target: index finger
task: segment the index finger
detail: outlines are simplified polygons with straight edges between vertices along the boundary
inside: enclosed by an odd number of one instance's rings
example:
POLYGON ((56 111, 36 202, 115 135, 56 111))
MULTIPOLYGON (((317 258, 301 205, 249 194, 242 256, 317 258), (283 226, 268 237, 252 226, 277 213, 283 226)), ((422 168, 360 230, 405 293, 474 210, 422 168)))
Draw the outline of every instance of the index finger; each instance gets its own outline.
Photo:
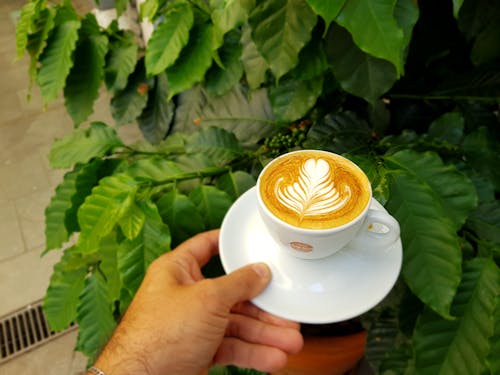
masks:
POLYGON ((178 246, 174 253, 183 256, 192 256, 200 268, 204 266, 213 256, 219 254, 219 235, 220 229, 210 230, 212 231, 203 232, 187 240, 178 246))

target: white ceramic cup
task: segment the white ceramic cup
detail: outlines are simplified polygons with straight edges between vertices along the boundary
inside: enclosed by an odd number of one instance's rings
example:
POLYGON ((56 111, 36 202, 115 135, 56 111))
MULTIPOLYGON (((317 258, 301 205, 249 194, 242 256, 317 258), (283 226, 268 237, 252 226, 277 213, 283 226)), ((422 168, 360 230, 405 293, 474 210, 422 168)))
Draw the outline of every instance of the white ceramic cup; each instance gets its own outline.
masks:
MULTIPOLYGON (((347 223, 336 227, 325 229, 312 229, 302 228, 289 224, 275 216, 265 205, 260 192, 261 177, 264 171, 271 166, 277 159, 293 157, 293 153, 310 151, 330 154, 324 151, 312 150, 301 150, 282 155, 268 164, 259 176, 257 183, 257 189, 258 208, 263 221, 270 234, 278 241, 294 256, 305 259, 317 259, 330 256, 351 243, 374 250, 387 248, 399 238, 400 232, 399 224, 391 215, 384 211, 371 209, 370 205, 372 197, 371 188, 368 183, 370 198, 366 206, 359 215, 347 223)), ((351 161, 349 162, 352 166, 364 174, 358 166, 351 161)))

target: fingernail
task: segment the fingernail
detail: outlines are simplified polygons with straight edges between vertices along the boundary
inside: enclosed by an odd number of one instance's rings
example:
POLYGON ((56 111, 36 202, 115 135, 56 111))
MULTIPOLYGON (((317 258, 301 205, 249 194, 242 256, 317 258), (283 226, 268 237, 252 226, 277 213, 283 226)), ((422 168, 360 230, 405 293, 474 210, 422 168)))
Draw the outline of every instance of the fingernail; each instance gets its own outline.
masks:
POLYGON ((262 278, 268 278, 270 275, 270 270, 268 266, 264 263, 257 263, 253 265, 252 266, 253 270, 262 278))

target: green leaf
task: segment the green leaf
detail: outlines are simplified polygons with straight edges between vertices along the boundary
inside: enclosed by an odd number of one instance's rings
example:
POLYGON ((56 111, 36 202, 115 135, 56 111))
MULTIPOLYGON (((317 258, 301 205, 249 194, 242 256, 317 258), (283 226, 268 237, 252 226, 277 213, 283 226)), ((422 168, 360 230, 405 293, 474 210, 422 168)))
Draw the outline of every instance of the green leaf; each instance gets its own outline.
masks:
POLYGON ((314 106, 322 91, 323 85, 323 77, 320 76, 307 81, 295 80, 297 79, 282 80, 277 87, 271 87, 269 94, 274 114, 279 121, 286 122, 292 122, 301 118, 307 114, 314 106))
POLYGON ((188 196, 198 209, 205 223, 206 229, 212 229, 219 228, 226 213, 232 203, 231 198, 224 192, 212 186, 202 185, 192 191, 193 192, 188 196))
POLYGON ((26 48, 31 56, 29 71, 30 79, 30 85, 35 80, 37 72, 39 58, 46 45, 46 42, 50 33, 54 27, 55 12, 53 8, 47 8, 40 10, 39 14, 32 26, 32 32, 28 37, 26 48))
POLYGON ((43 308, 51 330, 54 331, 60 331, 66 329, 76 320, 77 314, 77 308, 79 301, 79 297, 83 289, 85 277, 89 269, 81 256, 74 251, 76 247, 70 247, 65 249, 59 262, 55 265, 43 303, 43 308))
POLYGON ((141 231, 145 221, 145 214, 142 210, 136 203, 132 203, 124 215, 123 215, 118 222, 122 232, 127 239, 131 240, 137 237, 141 231))
POLYGON ((217 29, 223 34, 235 29, 245 23, 248 17, 249 12, 255 7, 255 0, 211 0, 212 11, 211 16, 213 22, 217 29))
POLYGON ((78 163, 86 163, 94 157, 102 157, 109 151, 115 147, 122 146, 122 142, 118 137, 114 129, 101 122, 92 122, 89 128, 80 128, 75 130, 71 133, 63 138, 54 142, 50 151, 49 158, 50 163, 53 168, 66 168, 78 163))
POLYGON ((274 118, 266 90, 262 89, 253 92, 248 96, 243 87, 238 85, 226 95, 219 97, 211 97, 201 86, 180 95, 176 113, 173 131, 191 133, 202 127, 218 126, 234 133, 244 147, 255 148, 258 141, 267 136, 273 131, 274 118))
POLYGON ((92 188, 97 182, 97 171, 102 163, 99 159, 93 162, 77 168, 65 174, 63 180, 56 188, 55 193, 45 211, 45 227, 46 247, 44 253, 52 249, 60 248, 69 238, 70 234, 79 230, 76 215, 77 210, 86 196, 90 194, 92 188))
POLYGON ((250 15, 249 22, 252 28, 252 38, 258 49, 269 65, 277 80, 297 65, 299 52, 307 43, 310 39, 312 30, 316 24, 317 17, 308 5, 305 0, 270 0, 268 1, 259 1, 256 7, 250 15))
POLYGON ((450 112, 443 115, 437 119, 433 121, 429 127, 428 134, 432 139, 436 139, 447 142, 451 144, 458 145, 463 138, 464 132, 465 120, 459 112, 450 112))
POLYGON ((116 231, 112 231, 111 234, 103 238, 99 246, 99 253, 101 260, 99 265, 99 269, 105 277, 106 285, 110 301, 119 301, 121 288, 122 287, 118 269, 117 256, 117 249, 119 248, 119 244, 117 240, 117 235, 116 231))
POLYGON ((126 240, 121 243, 118 252, 118 266, 122 282, 125 288, 134 296, 142 280, 149 265, 157 258, 164 253, 170 250, 171 238, 170 231, 167 225, 163 223, 155 204, 151 202, 142 202, 139 207, 145 212, 145 221, 140 235, 132 240, 126 240))
POLYGON ((86 279, 84 289, 80 297, 80 302, 78 308, 77 318, 79 330, 76 347, 76 350, 80 351, 88 357, 90 362, 93 362, 101 349, 111 336, 116 324, 113 315, 113 301, 111 301, 104 278, 96 272, 86 279))
POLYGON ((165 138, 170 129, 175 112, 175 106, 173 102, 168 100, 169 90, 167 80, 165 74, 162 73, 155 77, 155 85, 153 89, 149 91, 147 104, 143 111, 137 119, 141 132, 148 141, 154 144, 158 143, 165 138))
POLYGON ((34 19, 36 15, 37 6, 37 2, 28 2, 22 7, 19 19, 16 26, 16 54, 18 59, 23 56, 28 43, 28 36, 32 31, 34 22, 37 22, 34 19))
POLYGON ((93 106, 95 101, 99 95, 99 90, 104 73, 105 57, 108 47, 108 40, 106 36, 100 32, 97 22, 93 14, 88 14, 82 21, 81 27, 79 31, 79 39, 73 56, 74 64, 70 71, 64 88, 65 104, 67 110, 76 126, 87 119, 93 111, 93 106))
POLYGON ((176 2, 174 6, 171 6, 163 16, 164 18, 160 24, 156 26, 147 45, 145 58, 146 70, 148 75, 156 75, 162 72, 167 68, 173 65, 179 56, 181 51, 188 42, 189 36, 189 32, 193 25, 194 19, 193 11, 191 5, 187 2, 176 2))
POLYGON ((116 10, 118 18, 119 17, 127 10, 127 8, 129 1, 127 0, 114 0, 114 6, 116 10))
POLYGON ((453 302, 452 312, 457 318, 453 320, 445 320, 428 310, 419 318, 414 337, 414 342, 416 358, 416 365, 420 374, 481 374, 485 369, 485 361, 489 351, 489 339, 494 331, 493 313, 495 306, 495 299, 500 293, 500 270, 492 260, 477 258, 465 265, 462 281, 453 302))
POLYGON ((234 134, 224 129, 216 127, 205 127, 190 136, 186 143, 186 151, 189 153, 202 153, 212 159, 216 165, 224 165, 243 155, 244 151, 234 134))
POLYGON ((315 13, 319 15, 324 19, 325 23, 325 30, 327 30, 331 22, 335 19, 346 2, 346 0, 330 0, 326 1, 322 0, 306 0, 309 5, 314 11, 315 13))
POLYGON ((243 48, 241 58, 245 73, 246 79, 250 88, 255 89, 259 88, 266 80, 266 73, 269 67, 266 61, 259 52, 251 36, 251 29, 247 23, 243 27, 243 31, 241 41, 243 48))
POLYGON ((397 164, 398 168, 408 171, 419 179, 421 183, 430 187, 434 192, 439 201, 439 205, 443 208, 443 212, 446 216, 453 224, 456 231, 462 226, 469 215, 473 211, 477 205, 477 195, 472 182, 452 165, 446 166, 437 154, 431 152, 419 153, 408 150, 406 151, 401 151, 391 156, 389 160, 393 163, 397 164))
POLYGON ((293 76, 304 81, 310 80, 322 75, 328 70, 328 63, 322 39, 314 39, 304 47, 299 54, 299 63, 293 71, 293 76))
POLYGON ((352 94, 363 98, 372 103, 376 102, 380 96, 390 89, 397 79, 397 75, 396 70, 393 65, 385 60, 371 56, 361 51, 353 41, 351 35, 344 29, 334 24, 330 29, 326 37, 326 53, 333 72, 336 78, 344 90, 352 94))
POLYGON ((92 190, 92 194, 87 197, 78 212, 78 220, 80 225, 81 231, 78 241, 78 245, 79 249, 82 253, 87 254, 96 251, 102 238, 106 236, 110 233, 117 223, 127 212, 129 208, 133 203, 135 194, 138 188, 138 183, 128 176, 121 174, 103 178, 96 187, 92 190))
POLYGON ((493 334, 490 339, 490 351, 489 355, 487 359, 487 364, 491 374, 495 374, 500 373, 500 357, 497 355, 500 351, 500 294, 498 294, 495 301, 496 306, 493 315, 494 326, 494 330, 493 334))
POLYGON ((500 201, 496 200, 480 204, 474 212, 467 218, 467 227, 471 228, 478 235, 480 239, 500 244, 500 201))
POLYGON ((189 34, 189 41, 187 45, 181 52, 179 57, 173 65, 166 69, 168 82, 170 87, 170 93, 169 98, 171 98, 176 94, 191 88, 197 83, 202 81, 206 72, 211 67, 213 48, 212 43, 214 35, 213 25, 205 24, 203 25, 195 25, 191 30, 189 34))
POLYGON ((159 213, 165 223, 167 224, 171 231, 173 240, 173 244, 177 245, 192 236, 205 230, 203 219, 192 201, 185 195, 180 193, 174 189, 165 194, 157 203, 159 213))
POLYGON ((463 4, 464 0, 452 0, 453 4, 453 13, 455 18, 458 18, 458 15, 460 11, 461 7, 463 4))
POLYGON ((394 12, 396 0, 384 0, 380 1, 362 0, 348 0, 335 20, 350 32, 355 43, 363 51, 371 55, 391 62, 396 68, 398 78, 403 73, 403 53, 405 48, 404 41, 405 41, 403 32, 394 18, 394 12))
MULTIPOLYGON (((44 102, 46 104, 56 99, 60 91, 64 88, 67 77, 74 62, 72 56, 75 49, 78 38, 78 33, 81 23, 78 19, 68 18, 70 19, 57 25, 47 41, 47 46, 40 57, 40 68, 37 77, 37 81, 41 91, 44 102)), ((70 12, 63 7, 57 12, 56 19, 64 17, 63 13, 70 12)))
POLYGON ((394 11, 394 17, 399 26, 402 30, 404 35, 403 40, 403 45, 406 51, 402 54, 406 57, 406 52, 410 43, 413 33, 413 29, 415 25, 419 18, 419 10, 418 3, 413 0, 397 0, 394 11))
POLYGON ((139 159, 134 162, 122 172, 136 179, 140 179, 156 181, 162 181, 173 176, 180 175, 184 170, 176 163, 159 156, 154 156, 144 159, 139 159))
POLYGON ((422 181, 415 175, 398 169, 390 177, 390 198, 386 206, 389 212, 399 221, 401 230, 401 238, 403 245, 403 261, 402 274, 408 286, 422 301, 445 318, 450 318, 450 307, 461 277, 461 258, 460 245, 452 223, 446 216, 438 197, 428 184, 422 181))
POLYGON ((106 64, 104 74, 105 83, 108 90, 113 93, 123 90, 127 86, 128 78, 134 71, 138 58, 138 46, 135 40, 135 35, 130 31, 124 31, 120 38, 111 41, 108 54, 106 58, 106 64))
POLYGON ((243 171, 236 171, 234 172, 230 171, 217 179, 216 186, 219 189, 226 192, 234 201, 245 192, 256 184, 256 179, 250 174, 243 171))
POLYGON ((148 92, 154 81, 146 78, 144 68, 144 61, 142 59, 138 61, 134 71, 130 76, 126 87, 121 91, 117 92, 111 100, 111 112, 114 119, 118 125, 128 124, 134 122, 140 116, 147 104, 148 100, 148 92))
POLYGON ((224 45, 218 50, 223 67, 220 67, 215 64, 208 70, 205 85, 209 93, 215 95, 223 95, 230 91, 240 80, 243 74, 243 66, 240 60, 242 52, 242 46, 240 42, 241 33, 238 31, 233 31, 226 34, 224 38, 224 45))

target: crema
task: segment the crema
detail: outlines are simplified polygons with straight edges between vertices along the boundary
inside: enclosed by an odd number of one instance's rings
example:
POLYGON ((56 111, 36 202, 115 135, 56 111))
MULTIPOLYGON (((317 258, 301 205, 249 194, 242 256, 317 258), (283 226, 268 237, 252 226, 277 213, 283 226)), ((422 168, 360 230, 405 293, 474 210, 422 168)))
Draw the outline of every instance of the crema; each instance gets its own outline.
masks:
POLYGON ((302 228, 313 229, 323 229, 334 228, 349 223, 360 215, 365 209, 369 203, 371 195, 370 184, 365 174, 353 163, 347 159, 338 155, 320 151, 300 151, 280 157, 274 160, 264 169, 259 178, 259 184, 260 194, 264 204, 273 215, 291 225, 302 228))

